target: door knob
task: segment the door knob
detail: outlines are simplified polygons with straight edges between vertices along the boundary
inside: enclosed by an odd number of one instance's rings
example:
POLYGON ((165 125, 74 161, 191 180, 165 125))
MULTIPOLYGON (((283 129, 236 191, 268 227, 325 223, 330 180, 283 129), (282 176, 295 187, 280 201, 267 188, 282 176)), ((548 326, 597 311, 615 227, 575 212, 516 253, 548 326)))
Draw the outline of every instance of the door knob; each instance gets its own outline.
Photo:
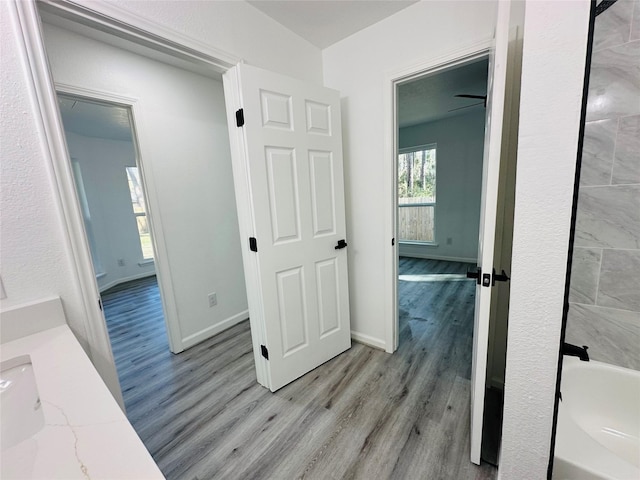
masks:
POLYGON ((347 245, 346 241, 343 239, 342 239, 338 241, 336 246, 335 247, 336 250, 345 248, 347 245))

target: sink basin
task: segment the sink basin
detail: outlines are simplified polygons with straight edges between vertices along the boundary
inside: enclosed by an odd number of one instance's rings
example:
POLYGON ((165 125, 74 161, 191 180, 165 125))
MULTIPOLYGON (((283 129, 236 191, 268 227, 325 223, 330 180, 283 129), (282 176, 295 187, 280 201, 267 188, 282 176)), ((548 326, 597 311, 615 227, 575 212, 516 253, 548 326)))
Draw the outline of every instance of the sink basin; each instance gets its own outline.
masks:
POLYGON ((44 415, 39 396, 31 359, 28 355, 23 355, 1 362, 0 367, 0 437, 1 449, 5 450, 31 437, 44 427, 44 415))

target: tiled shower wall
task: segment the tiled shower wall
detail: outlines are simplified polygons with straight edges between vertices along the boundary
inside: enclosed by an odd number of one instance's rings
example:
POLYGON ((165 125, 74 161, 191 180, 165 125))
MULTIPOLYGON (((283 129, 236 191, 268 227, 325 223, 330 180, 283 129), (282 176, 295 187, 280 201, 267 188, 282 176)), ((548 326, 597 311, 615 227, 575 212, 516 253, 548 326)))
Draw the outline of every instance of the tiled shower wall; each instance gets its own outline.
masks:
POLYGON ((585 133, 569 301, 570 305, 566 335, 566 342, 590 347, 589 352, 592 359, 640 370, 640 0, 619 0, 596 18, 585 133))

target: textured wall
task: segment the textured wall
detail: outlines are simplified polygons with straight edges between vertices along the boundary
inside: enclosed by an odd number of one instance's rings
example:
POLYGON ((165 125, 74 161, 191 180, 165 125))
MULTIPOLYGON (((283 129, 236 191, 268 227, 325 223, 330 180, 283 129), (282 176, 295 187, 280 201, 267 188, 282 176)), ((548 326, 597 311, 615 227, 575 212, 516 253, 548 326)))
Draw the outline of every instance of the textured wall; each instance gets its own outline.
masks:
POLYGON ((530 0, 526 2, 523 36, 523 49, 513 245, 503 428, 499 479, 546 479, 550 451, 560 336, 561 331, 573 190, 580 124, 590 2, 586 0, 566 2, 530 0))
POLYGON ((575 244, 570 289, 570 305, 566 336, 566 342, 589 346, 591 358, 640 371, 640 0, 619 0, 596 18, 587 115, 580 182, 575 244))
POLYGON ((70 328, 86 348, 88 340, 84 325, 84 308, 75 274, 66 233, 64 228, 51 165, 44 162, 41 143, 44 139, 41 126, 37 121, 30 99, 30 82, 23 59, 22 45, 18 39, 18 28, 12 15, 13 4, 4 1, 0 3, 0 42, 1 48, 0 95, 0 270, 7 297, 0 304, 3 309, 54 295, 61 297, 70 328))

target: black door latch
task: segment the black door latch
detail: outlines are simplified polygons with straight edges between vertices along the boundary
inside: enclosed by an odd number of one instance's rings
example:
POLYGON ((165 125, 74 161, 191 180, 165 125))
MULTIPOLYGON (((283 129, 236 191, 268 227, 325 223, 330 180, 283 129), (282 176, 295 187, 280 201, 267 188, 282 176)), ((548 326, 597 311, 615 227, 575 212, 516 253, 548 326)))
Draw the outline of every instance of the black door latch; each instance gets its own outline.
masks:
POLYGON ((482 273, 481 268, 476 268, 474 272, 474 270, 468 270, 466 274, 467 279, 468 278, 472 278, 476 279, 476 282, 479 286, 481 283, 481 275, 482 273))
POLYGON ((345 248, 347 245, 346 241, 343 239, 342 239, 338 241, 336 246, 335 247, 336 250, 345 248))
POLYGON ((509 281, 510 277, 506 274, 505 270, 503 268, 501 274, 496 274, 495 271, 495 267, 493 270, 492 281, 491 285, 494 286, 496 281, 503 282, 509 281))

